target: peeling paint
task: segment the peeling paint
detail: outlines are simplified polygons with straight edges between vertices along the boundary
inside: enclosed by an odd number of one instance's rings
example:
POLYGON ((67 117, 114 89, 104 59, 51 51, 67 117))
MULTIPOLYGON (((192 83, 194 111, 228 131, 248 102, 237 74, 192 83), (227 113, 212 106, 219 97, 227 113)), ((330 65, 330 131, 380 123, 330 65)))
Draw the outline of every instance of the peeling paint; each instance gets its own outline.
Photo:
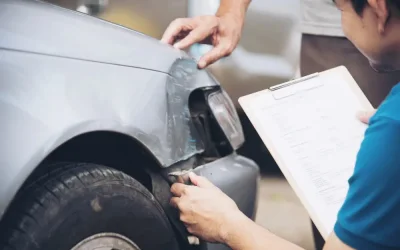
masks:
POLYGON ((183 159, 190 155, 203 151, 203 146, 194 128, 191 120, 191 116, 189 108, 189 97, 194 87, 191 83, 194 82, 195 72, 192 68, 194 63, 193 61, 181 59, 176 61, 176 62, 171 69, 170 73, 172 77, 169 78, 166 84, 167 104, 168 105, 167 112, 167 117, 168 141, 172 159, 183 159))

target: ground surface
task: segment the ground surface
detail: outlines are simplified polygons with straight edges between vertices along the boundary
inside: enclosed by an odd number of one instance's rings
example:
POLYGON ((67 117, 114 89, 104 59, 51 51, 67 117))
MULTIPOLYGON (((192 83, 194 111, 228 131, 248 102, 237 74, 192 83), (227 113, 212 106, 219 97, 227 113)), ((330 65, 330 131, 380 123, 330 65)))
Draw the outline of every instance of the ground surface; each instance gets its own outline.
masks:
POLYGON ((272 176, 274 177, 264 175, 261 182, 259 204, 257 216, 257 222, 274 233, 308 250, 314 250, 314 247, 311 230, 311 224, 306 211, 289 185, 283 177, 277 176, 272 176))

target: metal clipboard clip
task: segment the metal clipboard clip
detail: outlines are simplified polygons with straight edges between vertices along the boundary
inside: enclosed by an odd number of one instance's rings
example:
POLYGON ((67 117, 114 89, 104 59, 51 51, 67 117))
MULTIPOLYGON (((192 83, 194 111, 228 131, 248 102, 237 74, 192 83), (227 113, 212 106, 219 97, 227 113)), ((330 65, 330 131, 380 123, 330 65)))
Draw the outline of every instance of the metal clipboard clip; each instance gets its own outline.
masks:
POLYGON ((285 98, 293 95, 301 91, 304 91, 312 89, 323 86, 323 84, 319 77, 319 73, 316 73, 296 79, 277 85, 270 87, 269 89, 272 93, 273 97, 277 100, 285 98), (298 83, 302 83, 303 84, 298 84, 298 83))

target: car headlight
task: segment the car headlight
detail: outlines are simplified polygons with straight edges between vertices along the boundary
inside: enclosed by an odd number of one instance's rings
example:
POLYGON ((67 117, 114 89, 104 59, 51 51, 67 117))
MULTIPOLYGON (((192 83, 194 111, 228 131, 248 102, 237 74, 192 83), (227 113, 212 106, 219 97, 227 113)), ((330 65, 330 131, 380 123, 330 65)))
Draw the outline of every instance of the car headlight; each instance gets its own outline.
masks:
POLYGON ((213 115, 221 127, 225 135, 234 149, 238 149, 244 142, 244 136, 242 127, 235 107, 230 98, 225 91, 221 90, 211 93, 208 97, 208 103, 213 114, 213 115))

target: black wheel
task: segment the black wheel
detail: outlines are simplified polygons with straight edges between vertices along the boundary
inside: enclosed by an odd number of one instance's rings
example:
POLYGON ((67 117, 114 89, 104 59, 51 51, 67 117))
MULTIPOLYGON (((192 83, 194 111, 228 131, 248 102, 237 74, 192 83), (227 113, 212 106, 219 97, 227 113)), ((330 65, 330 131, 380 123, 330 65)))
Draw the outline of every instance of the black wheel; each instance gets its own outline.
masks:
POLYGON ((121 172, 107 167, 90 164, 58 164, 56 170, 49 174, 40 178, 22 191, 2 222, 0 249, 27 250, 92 250, 96 249, 125 250, 174 250, 179 248, 171 227, 164 212, 151 193, 137 181, 121 172))

